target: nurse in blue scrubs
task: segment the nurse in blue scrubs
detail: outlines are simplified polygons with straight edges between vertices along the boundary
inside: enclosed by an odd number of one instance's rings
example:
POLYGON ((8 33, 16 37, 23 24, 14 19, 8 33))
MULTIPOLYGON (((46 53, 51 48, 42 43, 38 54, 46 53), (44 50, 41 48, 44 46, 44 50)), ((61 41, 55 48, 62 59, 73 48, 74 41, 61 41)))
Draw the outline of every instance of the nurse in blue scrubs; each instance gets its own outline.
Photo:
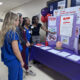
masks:
POLYGON ((20 43, 19 38, 16 32, 16 26, 18 26, 19 22, 19 20, 18 15, 12 12, 8 12, 5 16, 5 17, 2 28, 2 32, 1 33, 2 37, 0 39, 1 42, 0 43, 4 43, 2 45, 1 52, 1 56, 2 60, 4 63, 8 68, 8 80, 23 80, 23 72, 22 67, 24 67, 24 63, 21 55, 22 47, 20 43))
MULTIPOLYGON (((29 26, 30 26, 30 19, 27 17, 26 16, 23 20, 23 26, 26 32, 26 38, 30 44, 31 36, 31 30, 29 26)), ((29 52, 29 47, 26 47, 26 64, 28 65, 29 52)))

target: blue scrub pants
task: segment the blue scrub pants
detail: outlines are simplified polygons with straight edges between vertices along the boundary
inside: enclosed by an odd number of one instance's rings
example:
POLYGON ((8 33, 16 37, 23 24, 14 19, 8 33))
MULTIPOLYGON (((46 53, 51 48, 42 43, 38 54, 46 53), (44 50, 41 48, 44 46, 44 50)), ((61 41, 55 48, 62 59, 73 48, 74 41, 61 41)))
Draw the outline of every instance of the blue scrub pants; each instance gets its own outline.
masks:
POLYGON ((16 59, 17 60, 13 60, 6 63, 8 64, 6 64, 8 68, 8 80, 23 80, 23 72, 20 62, 16 59))

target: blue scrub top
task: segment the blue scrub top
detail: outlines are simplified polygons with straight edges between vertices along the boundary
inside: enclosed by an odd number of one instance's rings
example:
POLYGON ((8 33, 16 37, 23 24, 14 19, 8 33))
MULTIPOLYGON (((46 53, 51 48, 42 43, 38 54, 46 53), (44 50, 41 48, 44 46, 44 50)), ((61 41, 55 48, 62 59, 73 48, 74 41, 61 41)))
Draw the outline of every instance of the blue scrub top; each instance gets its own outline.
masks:
POLYGON ((30 42, 31 37, 30 30, 31 29, 28 29, 24 27, 24 28, 26 31, 26 37, 29 42, 30 42))
POLYGON ((1 53, 2 61, 5 63, 14 59, 17 59, 15 55, 14 54, 12 47, 12 43, 15 39, 16 40, 18 41, 19 50, 22 51, 22 47, 19 41, 19 38, 16 32, 15 32, 11 30, 9 30, 6 34, 4 39, 4 43, 2 49, 1 47, 1 51, 2 55, 1 53))

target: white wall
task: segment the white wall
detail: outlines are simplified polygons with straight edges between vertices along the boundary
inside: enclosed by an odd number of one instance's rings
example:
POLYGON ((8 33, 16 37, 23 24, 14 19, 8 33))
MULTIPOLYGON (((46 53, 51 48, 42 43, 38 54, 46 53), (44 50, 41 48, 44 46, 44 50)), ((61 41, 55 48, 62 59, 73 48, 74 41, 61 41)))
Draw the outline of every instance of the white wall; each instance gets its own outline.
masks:
POLYGON ((32 16, 39 14, 40 14, 41 9, 45 7, 46 7, 46 2, 49 0, 32 0, 32 1, 24 5, 22 5, 22 6, 17 8, 12 11, 17 12, 21 12, 25 18, 25 16, 28 16, 31 18, 32 18, 32 16))
MULTIPOLYGON (((32 19, 32 16, 37 15, 41 16, 41 14, 40 13, 42 8, 46 7, 46 2, 50 0, 32 0, 32 1, 28 3, 17 8, 12 10, 14 12, 18 13, 22 13, 23 15, 23 17, 30 17, 28 18, 32 19)), ((41 38, 42 41, 44 41, 46 36, 46 33, 42 30, 40 30, 41 38)))
MULTIPOLYGON (((0 13, 0 19, 4 19, 5 13, 1 12, 0 13)), ((3 22, 0 22, 0 30, 1 30, 3 22)))

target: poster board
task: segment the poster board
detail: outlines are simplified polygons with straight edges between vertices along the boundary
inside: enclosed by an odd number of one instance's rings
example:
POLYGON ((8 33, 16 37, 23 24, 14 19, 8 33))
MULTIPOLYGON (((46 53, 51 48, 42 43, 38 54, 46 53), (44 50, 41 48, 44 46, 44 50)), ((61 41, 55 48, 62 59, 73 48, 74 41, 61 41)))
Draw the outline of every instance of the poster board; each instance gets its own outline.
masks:
POLYGON ((48 43, 52 45, 56 43, 57 39, 57 18, 53 16, 49 16, 48 19, 48 30, 51 32, 56 32, 56 34, 54 34, 48 33, 47 38, 48 43))
POLYGON ((71 50, 75 51, 76 54, 79 54, 78 50, 79 40, 80 26, 80 6, 78 6, 76 7, 67 8, 60 10, 54 10, 54 17, 56 17, 56 21, 57 31, 57 41, 61 41, 63 43, 63 47, 67 48, 71 50), (65 26, 69 28, 70 25, 70 31, 66 28, 63 27, 65 26), (66 18, 64 17, 68 17, 68 19, 66 18), (63 29, 64 31, 64 32, 62 31, 63 29), (69 31, 69 33, 66 32, 69 31), (63 21, 61 20, 64 19, 63 21), (66 24, 68 25, 63 25, 66 24), (70 16, 70 20, 69 18, 70 16), (65 32, 65 34, 63 33, 65 32), (62 24, 63 23, 65 24, 62 24))
MULTIPOLYGON (((60 27, 61 25, 58 25, 58 32, 59 32, 58 34, 58 41, 61 41, 63 43, 63 47, 70 49, 70 50, 74 50, 75 30, 76 30, 76 27, 75 26, 76 26, 76 15, 73 15, 73 18, 70 19, 74 19, 70 21, 69 25, 71 23, 71 30, 70 30, 70 34, 67 34, 68 33, 68 31, 66 31, 66 33, 63 35, 60 34, 60 29, 61 27, 60 27)), ((64 23, 63 21, 61 21, 61 19, 60 19, 61 17, 64 18, 64 17, 72 17, 72 15, 68 15, 68 16, 60 16, 58 17, 58 22, 60 22, 60 24, 61 24, 61 22, 63 22, 64 23)), ((62 32, 65 32, 65 30, 66 28, 65 28, 61 30, 62 32), (63 30, 63 31, 62 30, 63 30)), ((66 24, 64 24, 64 27, 66 24)), ((69 20, 68 20, 69 21, 69 20)), ((68 28, 69 28, 69 27, 68 28)), ((68 30, 68 29, 67 30, 68 30)))

